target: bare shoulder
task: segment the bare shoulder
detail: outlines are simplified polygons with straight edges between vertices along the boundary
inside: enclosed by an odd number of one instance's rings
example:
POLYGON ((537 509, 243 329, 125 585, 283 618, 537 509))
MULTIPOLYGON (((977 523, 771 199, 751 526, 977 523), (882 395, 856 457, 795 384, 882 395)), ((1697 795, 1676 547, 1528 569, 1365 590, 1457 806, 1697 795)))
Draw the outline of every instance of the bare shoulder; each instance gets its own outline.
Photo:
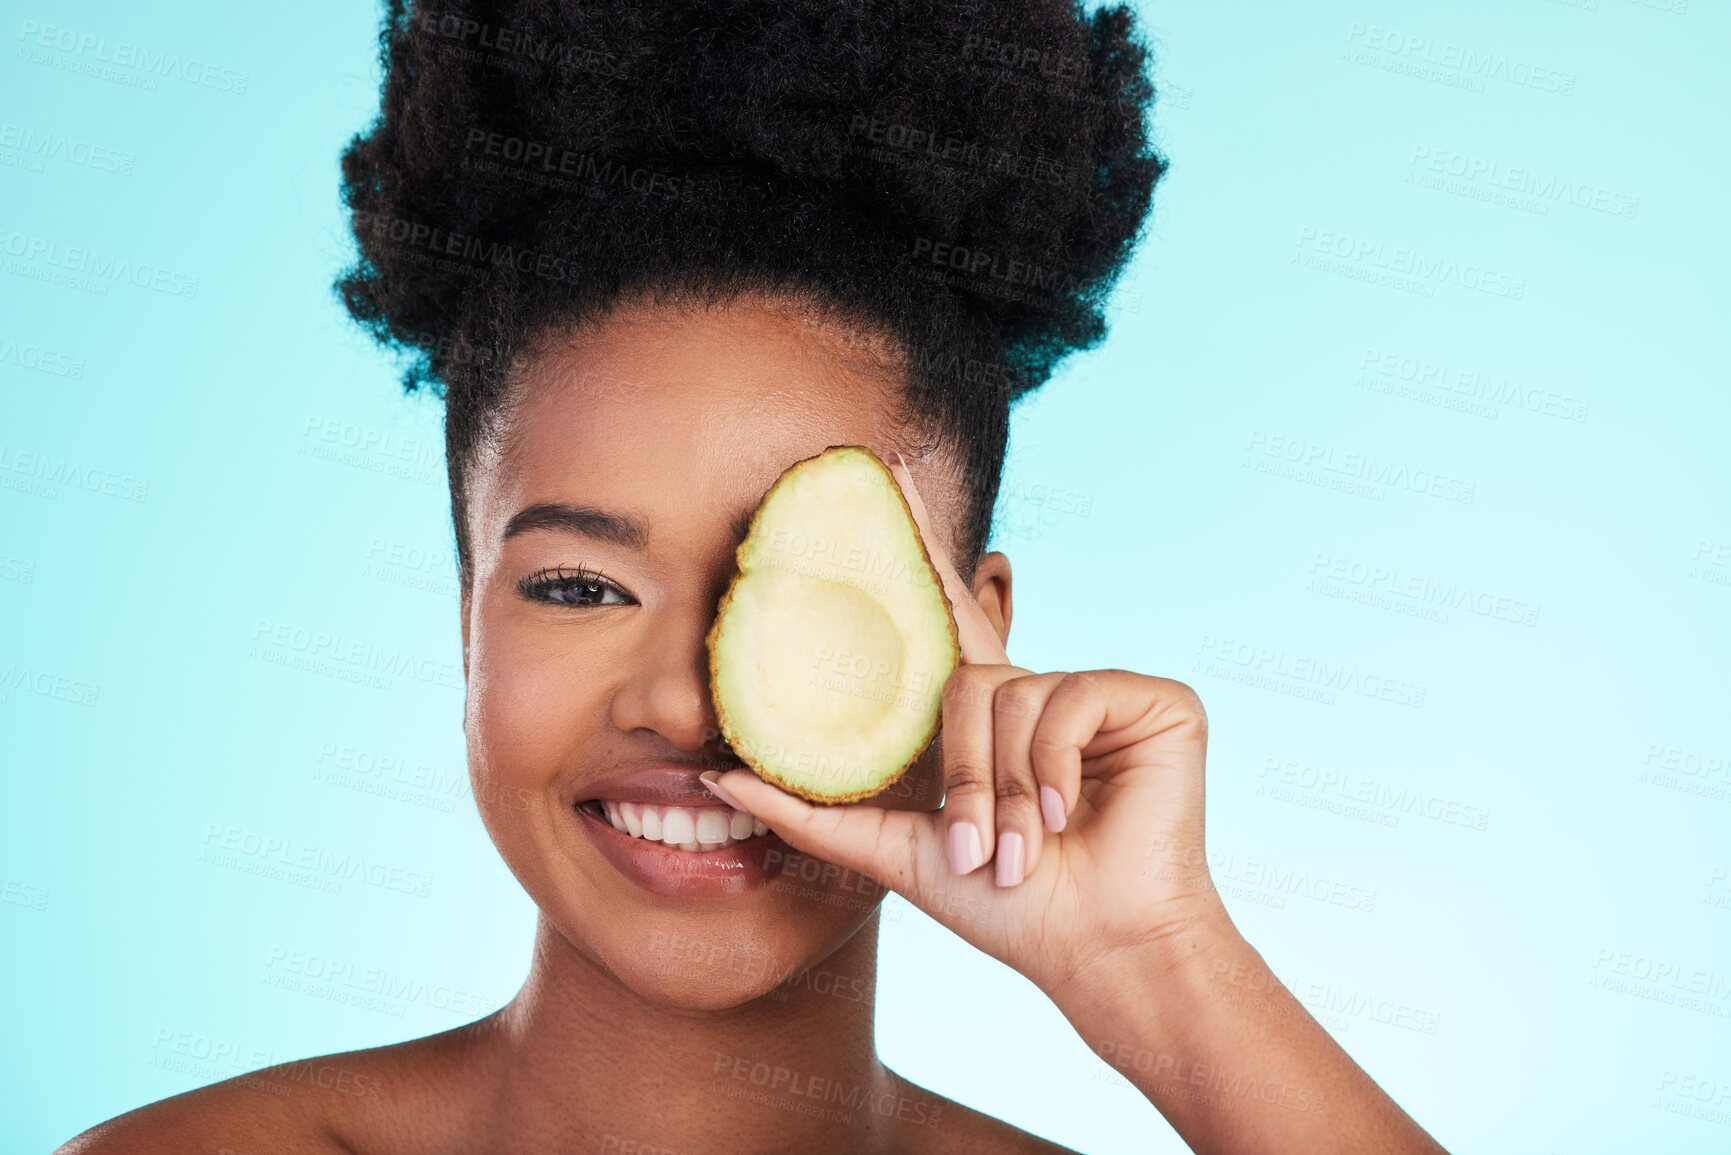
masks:
POLYGON ((1072 1149, 1029 1133, 1005 1121, 955 1102, 918 1085, 897 1074, 897 1078, 903 1086, 903 1102, 898 1105, 898 1114, 904 1126, 902 1151, 908 1155, 1056 1155, 1082 1155, 1072 1149))
POLYGON ((358 1151, 413 1149, 431 1155, 460 1150, 469 1137, 461 1133, 465 1059, 473 1056, 488 1019, 452 1030, 401 1043, 298 1060, 268 1067, 141 1106, 77 1135, 53 1155, 238 1155, 353 1155, 358 1151))

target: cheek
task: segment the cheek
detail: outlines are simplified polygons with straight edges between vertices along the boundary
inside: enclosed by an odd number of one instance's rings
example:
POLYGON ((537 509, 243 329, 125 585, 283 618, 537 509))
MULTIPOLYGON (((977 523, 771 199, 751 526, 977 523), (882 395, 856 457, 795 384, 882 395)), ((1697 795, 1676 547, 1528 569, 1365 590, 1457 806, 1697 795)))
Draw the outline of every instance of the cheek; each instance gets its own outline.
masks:
POLYGON ((561 772, 574 770, 582 745, 604 722, 605 694, 604 664, 574 645, 557 630, 528 630, 508 622, 483 632, 471 643, 468 736, 471 767, 479 778, 529 789, 550 787, 561 772))

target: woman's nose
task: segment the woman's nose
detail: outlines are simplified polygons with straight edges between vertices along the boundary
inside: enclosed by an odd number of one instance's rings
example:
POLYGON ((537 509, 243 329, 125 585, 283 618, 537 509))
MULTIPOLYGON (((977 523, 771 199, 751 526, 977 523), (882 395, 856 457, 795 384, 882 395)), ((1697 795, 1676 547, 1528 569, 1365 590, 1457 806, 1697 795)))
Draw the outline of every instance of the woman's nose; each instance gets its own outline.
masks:
POLYGON ((624 733, 644 728, 656 732, 679 749, 694 751, 720 740, 719 725, 710 690, 709 662, 705 639, 714 614, 695 611, 661 610, 659 621, 653 622, 629 657, 629 667, 610 703, 613 725, 624 733))

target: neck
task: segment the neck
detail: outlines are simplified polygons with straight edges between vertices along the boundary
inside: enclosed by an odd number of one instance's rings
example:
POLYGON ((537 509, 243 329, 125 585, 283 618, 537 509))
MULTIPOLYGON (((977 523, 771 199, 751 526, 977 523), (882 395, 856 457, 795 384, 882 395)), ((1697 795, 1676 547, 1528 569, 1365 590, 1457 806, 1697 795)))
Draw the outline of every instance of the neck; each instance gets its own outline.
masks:
POLYGON ((901 1098, 905 1085, 878 1061, 873 1040, 878 919, 876 914, 828 958, 787 975, 778 988, 728 1009, 698 1010, 649 1001, 576 949, 543 917, 539 920, 531 972, 517 996, 496 1015, 494 1082, 488 1138, 491 1150, 602 1151, 820 1150, 840 1153, 881 1151, 887 1137, 877 1105, 901 1098))

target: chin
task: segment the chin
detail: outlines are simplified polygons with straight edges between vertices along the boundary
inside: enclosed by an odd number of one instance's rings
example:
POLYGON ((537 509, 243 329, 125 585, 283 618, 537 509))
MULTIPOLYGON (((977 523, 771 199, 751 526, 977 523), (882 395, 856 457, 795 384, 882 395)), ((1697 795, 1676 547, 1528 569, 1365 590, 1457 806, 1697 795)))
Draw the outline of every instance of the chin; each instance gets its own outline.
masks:
POLYGON ((765 997, 778 998, 779 978, 751 980, 743 976, 717 974, 698 967, 682 973, 668 972, 629 973, 617 975, 624 984, 642 999, 659 1007, 698 1012, 718 1012, 740 1007, 765 997))
POLYGON ((591 917, 567 930, 553 923, 579 953, 594 960, 637 995, 655 1005, 698 1011, 725 1011, 765 997, 776 999, 783 982, 809 968, 816 969, 869 923, 877 902, 858 908, 812 901, 809 895, 791 893, 773 885, 743 903, 707 903, 694 910, 619 910, 619 916, 598 926, 591 917))

